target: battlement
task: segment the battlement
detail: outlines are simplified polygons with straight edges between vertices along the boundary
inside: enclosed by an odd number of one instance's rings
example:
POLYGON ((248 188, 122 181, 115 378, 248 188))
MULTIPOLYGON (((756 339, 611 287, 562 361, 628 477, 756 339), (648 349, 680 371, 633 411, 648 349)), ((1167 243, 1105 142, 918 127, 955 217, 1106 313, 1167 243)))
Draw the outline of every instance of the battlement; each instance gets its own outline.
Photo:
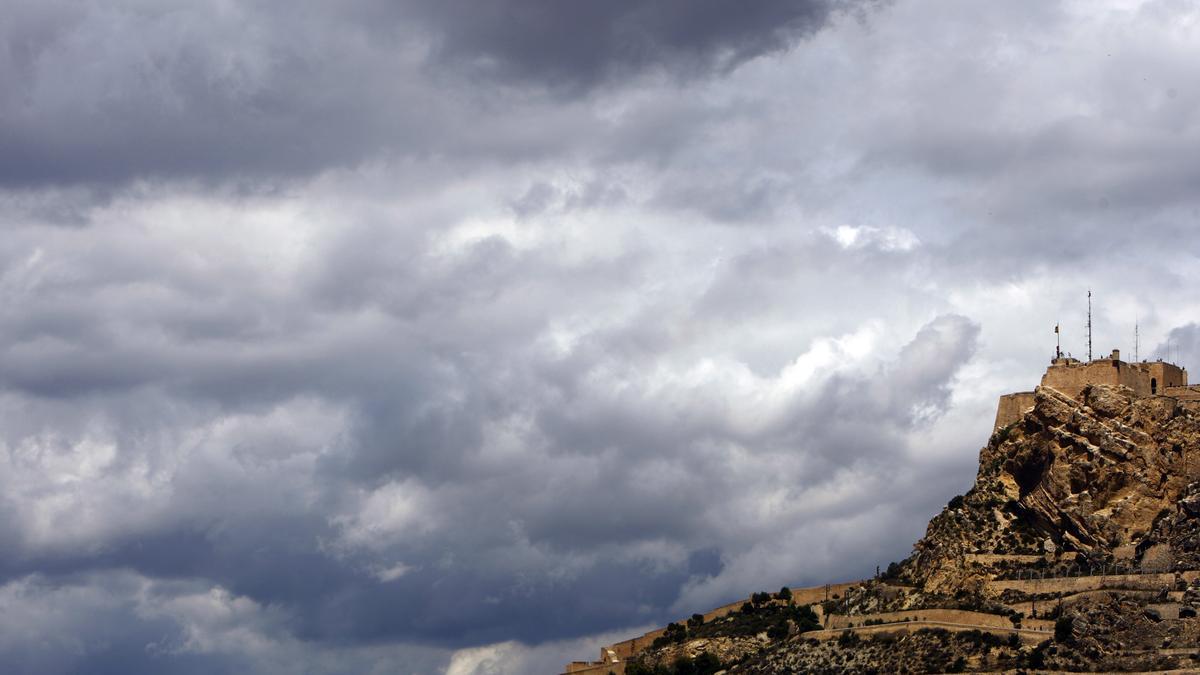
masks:
MULTIPOLYGON (((1186 369, 1178 365, 1162 361, 1125 362, 1120 359, 1120 351, 1114 349, 1109 357, 1085 362, 1069 357, 1055 357, 1041 379, 1040 385, 1057 391, 1073 399, 1089 385, 1098 384, 1129 387, 1137 397, 1164 395, 1187 399, 1200 397, 1200 391, 1189 387, 1186 369)), ((1034 405, 1034 392, 1020 392, 1001 396, 998 404, 994 431, 1017 421, 1034 405)))
POLYGON ((1096 359, 1086 363, 1070 358, 1054 358, 1041 381, 1041 386, 1052 388, 1070 397, 1075 397, 1087 386, 1093 384, 1124 385, 1133 390, 1138 397, 1162 394, 1170 387, 1187 387, 1187 371, 1178 365, 1159 360, 1152 362, 1144 361, 1131 363, 1120 360, 1120 350, 1113 350, 1109 358, 1096 359))

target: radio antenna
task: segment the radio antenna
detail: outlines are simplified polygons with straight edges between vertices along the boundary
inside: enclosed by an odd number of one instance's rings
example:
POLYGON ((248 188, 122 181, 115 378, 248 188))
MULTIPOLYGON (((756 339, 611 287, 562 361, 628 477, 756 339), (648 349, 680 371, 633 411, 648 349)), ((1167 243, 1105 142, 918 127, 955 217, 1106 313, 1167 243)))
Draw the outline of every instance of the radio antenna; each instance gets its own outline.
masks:
POLYGON ((1135 316, 1135 337, 1134 360, 1135 363, 1139 361, 1138 355, 1139 351, 1139 332, 1138 321, 1135 316))
POLYGON ((1088 362, 1092 362, 1092 304, 1091 300, 1092 294, 1089 287, 1088 294, 1088 307, 1087 322, 1088 344, 1088 362))

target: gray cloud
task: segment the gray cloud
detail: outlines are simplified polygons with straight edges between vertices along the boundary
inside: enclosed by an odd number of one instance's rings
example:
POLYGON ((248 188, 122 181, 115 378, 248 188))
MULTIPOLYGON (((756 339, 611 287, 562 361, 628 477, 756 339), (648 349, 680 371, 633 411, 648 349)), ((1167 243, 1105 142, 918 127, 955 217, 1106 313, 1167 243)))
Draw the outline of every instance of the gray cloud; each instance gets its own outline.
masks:
POLYGON ((698 77, 715 71, 726 72, 747 59, 782 49, 826 25, 841 3, 807 0, 738 7, 719 2, 607 3, 593 7, 514 2, 492 4, 355 2, 338 11, 316 3, 246 3, 158 9, 134 1, 87 8, 60 2, 18 2, 7 8, 0 63, 8 94, 0 103, 0 186, 10 189, 85 184, 106 190, 137 180, 239 181, 252 190, 327 170, 396 157, 461 154, 512 159, 546 156, 556 139, 540 137, 524 125, 531 111, 518 94, 503 91, 505 81, 585 92, 600 82, 652 69, 698 77), (485 126, 461 107, 463 95, 491 113, 485 126), (438 73, 449 64, 465 65, 475 79, 464 85, 453 72, 438 73))
POLYGON ((905 554, 937 507, 970 484, 998 394, 1035 383, 1061 322, 1065 348, 1081 354, 1086 288, 1095 290, 1096 349, 1131 348, 1135 317, 1144 343, 1194 355, 1195 196, 1189 193, 1192 91, 1155 94, 1194 62, 1194 41, 1174 39, 1175 9, 1160 4, 1129 15, 1036 2, 981 8, 947 2, 882 4, 862 21, 851 3, 546 6, 509 2, 472 10, 459 3, 237 4, 180 8, 13 3, 1 28, 0 109, 0 602, 52 640, 35 643, 0 625, 0 669, 7 671, 542 672, 607 640, 760 590, 862 575, 905 554))

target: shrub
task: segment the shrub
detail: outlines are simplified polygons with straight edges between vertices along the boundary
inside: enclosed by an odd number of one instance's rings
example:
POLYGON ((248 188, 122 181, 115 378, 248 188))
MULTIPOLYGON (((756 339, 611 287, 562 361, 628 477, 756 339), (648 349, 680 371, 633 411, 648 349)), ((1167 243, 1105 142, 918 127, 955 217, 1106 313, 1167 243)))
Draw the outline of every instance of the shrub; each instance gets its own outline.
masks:
POLYGON ((882 577, 883 580, 894 579, 898 577, 901 570, 901 566, 899 563, 892 561, 887 567, 882 577))
POLYGON ((1047 643, 1042 643, 1029 654, 1028 665, 1032 668, 1037 669, 1041 669, 1045 668, 1045 653, 1044 648, 1047 643))
POLYGON ((857 646, 861 640, 858 635, 851 631, 843 631, 836 640, 838 646, 844 648, 851 648, 857 646))
POLYGON ((694 660, 693 665, 694 671, 696 675, 712 675, 722 670, 723 666, 719 659, 714 655, 708 652, 703 652, 694 660))
POLYGON ((1061 616, 1055 621, 1054 636, 1055 642, 1067 644, 1073 642, 1073 618, 1070 616, 1061 616))
POLYGON ((704 624, 704 619, 703 614, 695 613, 687 620, 687 624, 689 628, 699 627, 704 624))
POLYGON ((777 640, 786 638, 788 634, 788 625, 786 620, 774 624, 768 628, 767 634, 770 639, 777 640))
POLYGON ((686 655, 682 655, 674 661, 672 671, 673 675, 695 675, 695 664, 693 660, 686 655))
POLYGON ((787 586, 783 586, 780 590, 776 595, 776 598, 781 600, 788 601, 792 600, 792 592, 787 586))

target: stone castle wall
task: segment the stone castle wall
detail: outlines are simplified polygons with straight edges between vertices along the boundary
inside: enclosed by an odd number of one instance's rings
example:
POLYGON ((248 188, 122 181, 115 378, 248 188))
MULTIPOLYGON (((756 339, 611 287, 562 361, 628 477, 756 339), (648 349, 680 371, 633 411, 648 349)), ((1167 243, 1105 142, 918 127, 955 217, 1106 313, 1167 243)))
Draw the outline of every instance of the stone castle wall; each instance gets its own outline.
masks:
POLYGON ((1000 396, 993 432, 1020 420, 1026 412, 1034 407, 1035 399, 1035 392, 1019 392, 1000 396))
MULTIPOLYGON (((1085 363, 1069 358, 1055 359, 1042 377, 1041 386, 1051 388, 1073 399, 1090 384, 1121 385, 1133 390, 1135 396, 1167 395, 1183 400, 1200 400, 1200 387, 1189 387, 1187 383, 1187 370, 1176 365, 1162 361, 1129 363, 1120 360, 1119 351, 1114 350, 1110 358, 1100 359, 1085 363)), ((1019 392, 1000 396, 992 433, 1020 420, 1025 413, 1034 406, 1034 392, 1019 392)))
POLYGON ((1158 361, 1133 365, 1140 367, 1144 367, 1152 379, 1152 389, 1157 393, 1164 393, 1164 390, 1170 387, 1187 387, 1187 374, 1185 369, 1166 362, 1158 361))
POLYGON ((1072 398, 1076 397, 1084 388, 1090 384, 1123 385, 1133 390, 1137 396, 1151 396, 1151 377, 1148 371, 1114 358, 1097 360, 1086 363, 1054 363, 1048 368, 1041 381, 1041 386, 1052 388, 1072 398))

